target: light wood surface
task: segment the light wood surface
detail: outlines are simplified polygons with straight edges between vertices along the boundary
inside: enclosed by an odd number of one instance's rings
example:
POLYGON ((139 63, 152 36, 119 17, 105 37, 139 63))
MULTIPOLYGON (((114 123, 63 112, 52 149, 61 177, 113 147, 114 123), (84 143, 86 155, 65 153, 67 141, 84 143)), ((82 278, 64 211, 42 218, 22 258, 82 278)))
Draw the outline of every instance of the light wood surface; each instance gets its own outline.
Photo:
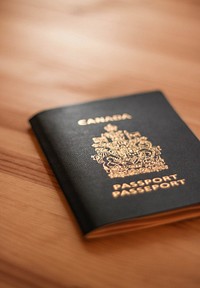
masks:
POLYGON ((152 229, 88 241, 82 239, 78 226, 45 158, 42 153, 29 127, 27 120, 31 115, 42 109, 131 93, 159 89, 165 93, 174 107, 196 135, 200 137, 200 119, 199 74, 200 12, 198 0, 168 1, 143 1, 51 0, 0 0, 0 7, 0 167, 0 287, 82 288, 105 287, 123 287, 137 288, 200 287, 200 219, 185 221, 152 229))

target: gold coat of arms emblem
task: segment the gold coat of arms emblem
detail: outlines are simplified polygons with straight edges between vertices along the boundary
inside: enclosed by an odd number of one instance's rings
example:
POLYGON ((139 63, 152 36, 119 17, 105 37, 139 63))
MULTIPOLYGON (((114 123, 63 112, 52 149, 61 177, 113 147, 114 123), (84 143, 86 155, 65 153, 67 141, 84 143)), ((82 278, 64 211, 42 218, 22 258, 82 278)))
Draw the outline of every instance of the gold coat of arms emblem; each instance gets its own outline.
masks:
POLYGON ((162 170, 169 169, 161 155, 161 150, 160 146, 153 146, 147 137, 141 135, 140 132, 131 132, 131 133, 126 130, 118 130, 118 126, 109 124, 104 127, 106 132, 102 133, 100 137, 94 137, 92 147, 94 147, 96 154, 91 156, 93 160, 97 161, 100 164, 102 164, 104 169, 107 173, 110 178, 114 178, 130 176, 146 173, 154 172, 158 172, 162 170))

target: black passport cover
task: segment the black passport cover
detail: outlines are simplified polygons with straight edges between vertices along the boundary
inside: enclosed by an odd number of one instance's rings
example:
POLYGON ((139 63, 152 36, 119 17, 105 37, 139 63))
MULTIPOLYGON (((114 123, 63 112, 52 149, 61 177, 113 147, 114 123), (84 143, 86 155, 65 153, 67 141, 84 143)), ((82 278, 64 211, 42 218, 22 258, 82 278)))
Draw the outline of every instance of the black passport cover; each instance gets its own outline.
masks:
POLYGON ((75 215, 84 234, 88 233, 105 225, 176 209, 200 203, 199 187, 200 155, 199 141, 172 108, 162 93, 158 91, 114 98, 48 110, 38 113, 29 120, 31 125, 65 195, 75 215), (141 180, 146 181, 144 186, 141 180))

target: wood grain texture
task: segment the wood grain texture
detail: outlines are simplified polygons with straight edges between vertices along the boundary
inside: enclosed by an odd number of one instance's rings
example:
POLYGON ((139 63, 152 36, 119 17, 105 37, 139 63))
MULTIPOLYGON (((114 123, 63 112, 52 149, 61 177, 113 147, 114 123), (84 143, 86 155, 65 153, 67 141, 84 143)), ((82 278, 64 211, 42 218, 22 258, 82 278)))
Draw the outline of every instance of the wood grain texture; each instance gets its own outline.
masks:
POLYGON ((0 287, 77 288, 110 287, 151 288, 200 287, 200 219, 190 220, 157 228, 89 241, 82 239, 78 226, 45 158, 30 129, 27 119, 40 110, 68 104, 77 103, 113 96, 158 89, 164 92, 174 107, 197 136, 200 137, 200 104, 199 89, 200 35, 199 31, 200 19, 199 1, 186 0, 180 1, 124 1, 76 0, 72 1, 60 0, 0 0, 0 168, 0 287))

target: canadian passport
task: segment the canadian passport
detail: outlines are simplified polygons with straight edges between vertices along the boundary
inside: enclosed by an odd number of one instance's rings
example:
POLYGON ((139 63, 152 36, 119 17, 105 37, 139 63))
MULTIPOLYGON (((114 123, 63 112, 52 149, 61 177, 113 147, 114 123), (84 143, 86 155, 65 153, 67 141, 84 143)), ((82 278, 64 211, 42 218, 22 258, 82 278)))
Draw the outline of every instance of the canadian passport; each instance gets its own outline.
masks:
POLYGON ((40 112, 29 120, 33 130, 47 158, 85 236, 90 238, 145 228, 200 216, 200 150, 199 141, 177 114, 160 91, 139 94, 108 99, 76 105, 57 108, 40 112))

